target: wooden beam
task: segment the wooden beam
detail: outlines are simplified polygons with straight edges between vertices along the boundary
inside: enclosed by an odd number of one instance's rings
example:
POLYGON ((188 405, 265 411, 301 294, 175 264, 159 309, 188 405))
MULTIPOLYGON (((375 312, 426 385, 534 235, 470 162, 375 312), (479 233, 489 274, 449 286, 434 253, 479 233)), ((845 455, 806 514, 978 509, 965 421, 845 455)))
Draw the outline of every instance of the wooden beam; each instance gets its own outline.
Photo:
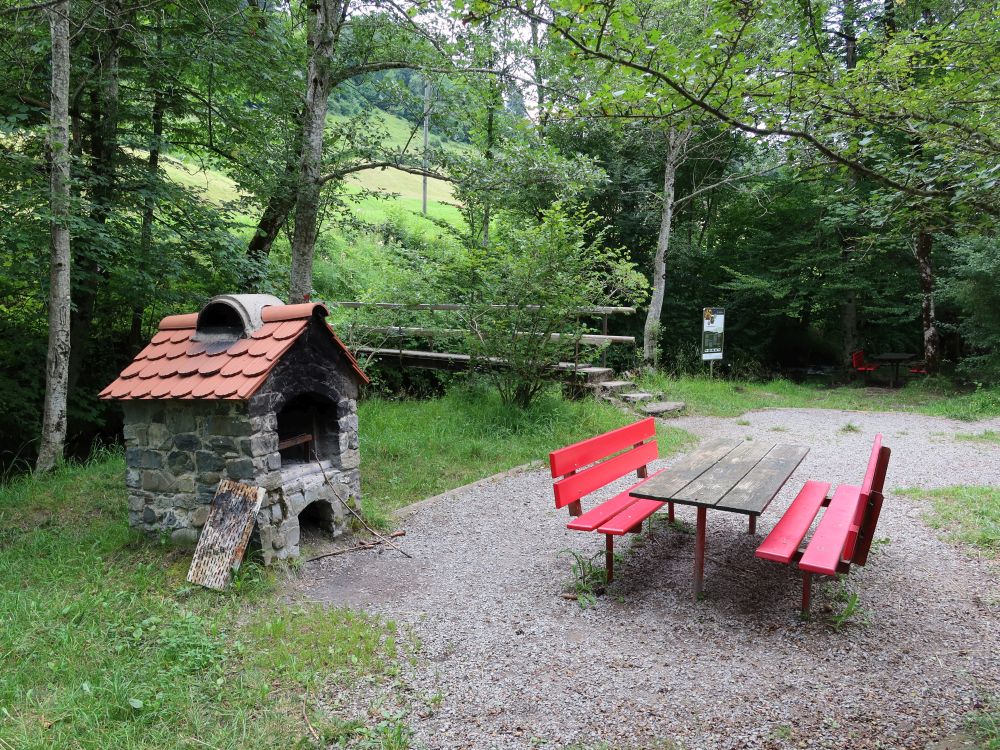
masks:
MULTIPOLYGON (((456 311, 468 308, 466 304, 442 303, 435 304, 419 303, 360 302, 356 301, 330 301, 323 303, 331 307, 357 308, 372 307, 383 309, 456 311)), ((620 307, 594 306, 577 308, 576 312, 583 314, 603 315, 620 314, 635 314, 636 308, 632 307, 620 307)), ((490 305, 491 308, 501 309, 506 308, 514 308, 530 310, 537 310, 541 306, 535 305, 516 306, 512 305, 490 305)))
MULTIPOLYGON (((350 327, 354 330, 376 333, 389 336, 408 337, 460 337, 466 335, 467 331, 460 329, 443 329, 416 327, 404 327, 400 326, 378 327, 358 325, 350 327)), ((585 345, 600 346, 614 344, 625 344, 636 345, 636 339, 631 336, 624 336, 597 334, 582 334, 578 337, 580 344, 585 345)), ((565 336, 575 341, 577 337, 566 334, 554 333, 549 335, 549 341, 557 341, 565 336)), ((517 332, 516 336, 527 336, 532 334, 525 332, 517 332)))

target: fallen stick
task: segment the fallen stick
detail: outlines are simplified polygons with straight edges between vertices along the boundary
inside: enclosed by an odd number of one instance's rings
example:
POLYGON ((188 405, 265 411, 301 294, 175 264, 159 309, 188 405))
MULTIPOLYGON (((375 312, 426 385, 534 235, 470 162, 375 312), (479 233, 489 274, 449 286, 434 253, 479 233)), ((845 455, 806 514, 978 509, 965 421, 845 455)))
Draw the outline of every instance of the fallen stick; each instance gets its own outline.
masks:
MULTIPOLYGON (((325 558, 344 554, 355 551, 366 550, 376 548, 384 542, 381 538, 374 541, 361 543, 352 547, 346 548, 323 554, 307 559, 306 562, 310 562, 325 558)), ((389 538, 394 538, 406 535, 405 529, 389 534, 389 538)))
POLYGON ((344 508, 345 508, 374 536, 385 542, 391 547, 405 556, 412 559, 412 556, 404 550, 393 544, 389 538, 376 532, 352 506, 343 498, 338 490, 329 479, 321 462, 316 461, 324 478, 324 482, 331 488, 344 508))

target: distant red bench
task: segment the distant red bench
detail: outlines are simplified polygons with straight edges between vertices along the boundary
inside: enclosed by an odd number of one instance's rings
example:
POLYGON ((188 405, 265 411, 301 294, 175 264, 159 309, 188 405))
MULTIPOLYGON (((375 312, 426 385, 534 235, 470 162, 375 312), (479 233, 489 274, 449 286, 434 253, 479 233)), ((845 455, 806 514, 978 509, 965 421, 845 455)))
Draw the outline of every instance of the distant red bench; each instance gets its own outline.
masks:
POLYGON ((831 576, 849 571, 851 566, 866 564, 883 500, 883 487, 891 449, 882 445, 882 435, 878 434, 875 439, 862 486, 842 485, 829 497, 830 484, 809 479, 755 553, 757 557, 786 564, 796 563, 803 574, 802 611, 807 614, 809 610, 812 575, 817 574, 831 576), (800 547, 821 508, 826 509, 805 548, 800 547))
MULTIPOLYGON (((655 439, 655 419, 649 418, 549 453, 551 473, 556 480, 553 485, 556 508, 568 507, 572 519, 567 528, 575 530, 602 533, 606 535, 606 559, 607 581, 613 581, 614 537, 630 533, 640 533, 642 522, 663 506, 663 502, 636 498, 628 494, 649 479, 647 464, 658 458, 658 448, 655 439), (581 498, 627 475, 635 470, 640 482, 586 512, 582 511, 581 498)), ((669 521, 674 521, 673 503, 669 503, 669 521)))
POLYGON ((873 372, 878 369, 879 365, 870 363, 865 361, 863 349, 851 353, 851 361, 853 370, 862 374, 867 382, 873 372))

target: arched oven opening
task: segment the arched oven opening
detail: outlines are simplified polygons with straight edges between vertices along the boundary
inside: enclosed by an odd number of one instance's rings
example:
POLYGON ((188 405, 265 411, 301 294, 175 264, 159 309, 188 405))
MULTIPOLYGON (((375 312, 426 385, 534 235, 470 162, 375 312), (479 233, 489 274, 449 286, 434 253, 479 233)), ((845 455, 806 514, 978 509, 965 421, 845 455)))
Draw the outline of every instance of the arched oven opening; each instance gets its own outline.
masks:
POLYGON ((278 447, 283 467, 328 460, 336 457, 339 451, 339 426, 336 404, 320 394, 306 393, 289 400, 277 415, 278 447))

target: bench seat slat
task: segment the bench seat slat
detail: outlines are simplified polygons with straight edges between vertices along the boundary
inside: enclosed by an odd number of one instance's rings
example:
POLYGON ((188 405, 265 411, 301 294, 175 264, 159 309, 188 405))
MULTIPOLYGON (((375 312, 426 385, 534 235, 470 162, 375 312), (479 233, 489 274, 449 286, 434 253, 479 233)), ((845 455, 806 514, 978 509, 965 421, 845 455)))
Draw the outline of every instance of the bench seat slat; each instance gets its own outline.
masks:
POLYGON ((792 560, 816 516, 830 488, 830 483, 808 480, 771 532, 754 553, 757 557, 787 564, 792 560))
POLYGON ((803 555, 798 564, 800 569, 810 572, 835 576, 851 531, 858 504, 861 500, 861 488, 853 485, 839 485, 830 503, 823 515, 803 555))
POLYGON ((636 502, 601 525, 597 530, 597 532, 619 536, 627 533, 662 507, 666 502, 645 499, 641 499, 636 502))
MULTIPOLYGON (((640 500, 629 494, 649 479, 644 479, 623 492, 577 517, 567 524, 567 528, 574 530, 587 531, 594 531, 607 521, 636 503, 640 500)), ((649 478, 661 472, 653 473, 649 478)))

